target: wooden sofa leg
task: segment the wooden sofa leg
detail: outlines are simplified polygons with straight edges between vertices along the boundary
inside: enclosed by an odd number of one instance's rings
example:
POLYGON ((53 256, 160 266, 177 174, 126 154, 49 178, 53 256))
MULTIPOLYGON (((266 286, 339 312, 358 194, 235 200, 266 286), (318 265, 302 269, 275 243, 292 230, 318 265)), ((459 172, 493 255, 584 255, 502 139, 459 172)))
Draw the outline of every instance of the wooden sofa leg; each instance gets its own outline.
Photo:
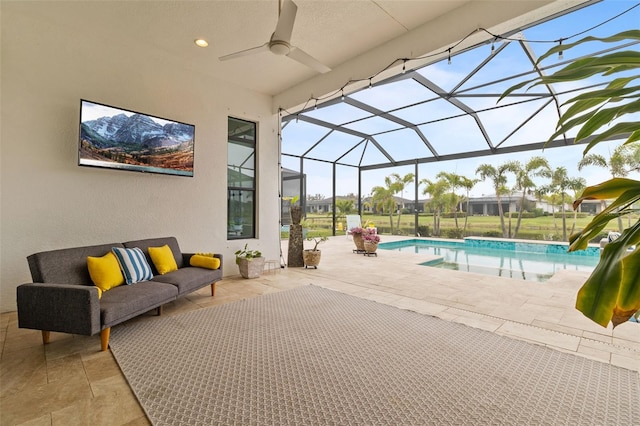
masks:
POLYGON ((101 338, 101 351, 105 351, 108 349, 110 334, 110 328, 106 328, 102 330, 100 334, 101 338))
POLYGON ((216 282, 213 282, 211 285, 211 296, 213 297, 215 296, 215 292, 216 282))
POLYGON ((48 344, 50 341, 50 331, 41 330, 42 336, 43 345, 44 344, 48 344))
POLYGON ((157 307, 157 316, 161 316, 163 311, 163 307, 162 305, 157 307))

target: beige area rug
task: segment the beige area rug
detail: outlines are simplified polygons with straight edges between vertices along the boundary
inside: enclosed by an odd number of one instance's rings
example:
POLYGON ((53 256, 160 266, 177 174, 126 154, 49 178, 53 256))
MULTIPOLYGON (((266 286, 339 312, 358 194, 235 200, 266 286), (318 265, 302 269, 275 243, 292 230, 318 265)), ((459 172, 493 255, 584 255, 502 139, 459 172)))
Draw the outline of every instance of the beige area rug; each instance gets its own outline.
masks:
POLYGON ((308 286, 164 318, 150 317, 113 327, 111 341, 112 352, 153 425, 456 425, 469 424, 522 425, 625 425, 638 424, 640 417, 640 384, 639 373, 454 323, 313 286, 308 286))

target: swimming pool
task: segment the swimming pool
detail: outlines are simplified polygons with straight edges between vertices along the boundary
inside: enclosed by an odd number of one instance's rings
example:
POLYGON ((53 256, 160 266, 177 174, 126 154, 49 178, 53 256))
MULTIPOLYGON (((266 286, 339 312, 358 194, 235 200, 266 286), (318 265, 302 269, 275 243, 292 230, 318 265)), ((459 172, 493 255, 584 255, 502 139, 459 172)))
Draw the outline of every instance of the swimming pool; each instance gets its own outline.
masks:
POLYGON ((415 239, 384 243, 379 244, 380 249, 441 256, 439 259, 422 263, 422 265, 460 271, 472 272, 496 276, 540 282, 546 281, 554 274, 560 270, 570 270, 592 272, 599 260, 599 248, 591 247, 583 251, 568 253, 566 244, 550 244, 534 242, 521 242, 497 240, 490 240, 478 238, 466 238, 464 242, 421 239, 415 239))

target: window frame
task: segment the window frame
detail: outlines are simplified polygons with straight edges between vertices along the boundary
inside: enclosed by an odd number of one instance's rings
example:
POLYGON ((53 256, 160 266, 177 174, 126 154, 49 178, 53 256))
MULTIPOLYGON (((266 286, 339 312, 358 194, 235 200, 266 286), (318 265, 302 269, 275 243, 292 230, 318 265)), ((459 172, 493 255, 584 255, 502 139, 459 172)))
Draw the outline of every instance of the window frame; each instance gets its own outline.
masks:
POLYGON ((257 234, 257 170, 258 122, 229 115, 227 121, 227 240, 255 239, 257 234), (252 179, 245 179, 246 176, 242 176, 238 179, 231 180, 230 175, 230 166, 240 166, 235 164, 231 164, 229 156, 232 152, 232 146, 240 146, 254 150, 246 158, 248 159, 253 157, 253 175, 252 179), (231 121, 246 123, 253 126, 253 140, 241 138, 234 138, 230 133, 231 125, 231 121), (242 205, 247 202, 243 200, 245 192, 252 203, 250 215, 243 211, 242 205), (249 219, 249 215, 251 223, 249 223, 250 231, 245 233, 243 226, 245 225, 244 220, 249 219), (234 214, 231 210, 237 210, 239 207, 241 214, 234 214), (239 200, 235 200, 237 194, 239 200), (236 205, 239 201, 240 207, 236 205), (239 224, 238 219, 242 219, 239 224))

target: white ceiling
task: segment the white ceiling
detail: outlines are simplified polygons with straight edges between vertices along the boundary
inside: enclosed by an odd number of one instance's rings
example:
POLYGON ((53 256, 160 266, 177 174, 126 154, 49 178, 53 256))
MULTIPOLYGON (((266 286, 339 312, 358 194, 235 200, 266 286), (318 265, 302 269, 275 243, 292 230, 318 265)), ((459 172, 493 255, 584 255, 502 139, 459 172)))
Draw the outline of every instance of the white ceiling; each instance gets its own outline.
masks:
POLYGON ((291 42, 334 70, 322 75, 288 58, 267 52, 223 62, 218 60, 219 56, 260 45, 268 41, 275 27, 278 16, 278 0, 192 1, 111 1, 86 0, 27 2, 32 6, 19 9, 50 25, 55 25, 80 37, 95 39, 97 43, 115 43, 135 52, 137 57, 165 55, 189 68, 235 85, 274 96, 274 103, 290 108, 303 102, 312 94, 318 96, 339 88, 349 79, 369 77, 396 58, 421 55, 441 48, 459 40, 475 28, 482 27, 505 31, 583 2, 584 0, 334 0, 295 0, 298 10, 291 42), (202 37, 209 41, 209 48, 195 47, 193 40, 202 37))

